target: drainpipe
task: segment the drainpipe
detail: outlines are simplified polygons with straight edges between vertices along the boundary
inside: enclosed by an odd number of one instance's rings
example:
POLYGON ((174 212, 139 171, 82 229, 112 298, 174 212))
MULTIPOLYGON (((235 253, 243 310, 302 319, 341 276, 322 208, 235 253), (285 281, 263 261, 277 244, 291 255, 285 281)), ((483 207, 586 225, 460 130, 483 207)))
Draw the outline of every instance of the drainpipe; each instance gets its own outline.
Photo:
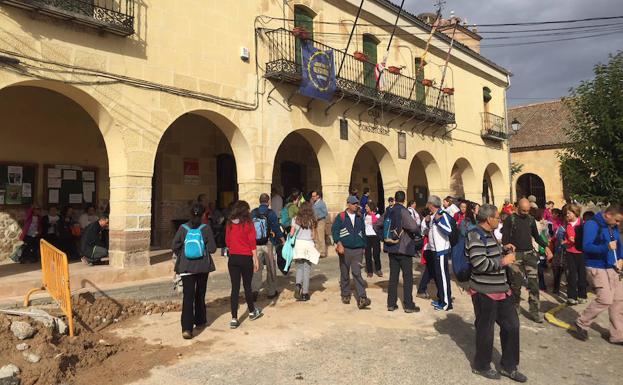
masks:
POLYGON ((505 106, 504 104, 505 112, 505 122, 507 130, 507 135, 509 139, 507 141, 508 162, 509 168, 509 198, 512 204, 514 202, 513 197, 513 177, 511 171, 511 164, 510 139, 511 131, 513 130, 508 130, 508 123, 509 125, 508 117, 507 94, 508 89, 511 87, 511 83, 510 74, 507 74, 507 78, 508 84, 505 90, 505 106))

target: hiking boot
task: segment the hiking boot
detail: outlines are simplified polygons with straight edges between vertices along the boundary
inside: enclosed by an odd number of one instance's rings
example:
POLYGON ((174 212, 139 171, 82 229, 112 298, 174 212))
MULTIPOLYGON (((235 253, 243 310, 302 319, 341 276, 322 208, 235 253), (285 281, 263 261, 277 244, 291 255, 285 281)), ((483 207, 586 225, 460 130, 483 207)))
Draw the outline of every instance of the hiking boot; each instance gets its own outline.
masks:
POLYGON ((389 306, 388 305, 387 310, 391 312, 397 310, 398 308, 398 306, 396 305, 392 305, 394 306, 389 306))
POLYGON ((570 334, 575 338, 581 341, 585 341, 589 340, 588 331, 580 327, 576 324, 575 326, 575 330, 571 329, 570 334))
POLYGON ((499 380, 501 377, 500 373, 499 373, 494 369, 490 368, 485 370, 480 370, 472 369, 472 373, 479 375, 488 379, 495 380, 499 380))
POLYGON ((358 308, 360 309, 364 309, 371 305, 371 301, 369 298, 365 297, 361 297, 358 301, 358 308))
POLYGON ((230 328, 230 329, 234 329, 238 328, 240 324, 238 320, 236 319, 232 319, 229 324, 230 328))
POLYGON ((531 317, 534 322, 539 323, 543 323, 544 321, 544 317, 542 313, 534 313, 536 314, 531 314, 531 317))
POLYGON ((254 311, 249 313, 249 319, 253 321, 263 316, 262 310, 260 308, 256 307, 254 311))
POLYGON ((578 304, 578 300, 572 298, 568 298, 570 299, 567 299, 566 304, 570 306, 573 306, 578 304))
POLYGON ((345 304, 350 304, 351 296, 342 296, 341 299, 342 303, 345 304))
POLYGON ((526 376, 517 370, 512 370, 514 371, 509 372, 501 368, 500 373, 501 375, 509 378, 517 382, 524 383, 528 380, 526 376))
POLYGON ((294 293, 294 298, 298 301, 302 300, 302 285, 300 284, 296 284, 296 287, 294 293))
POLYGON ((383 272, 380 270, 378 270, 375 274, 379 277, 383 277, 383 272))
POLYGON ((416 313, 420 311, 420 308, 416 305, 412 306, 414 307, 405 308, 404 311, 406 313, 416 313))
POLYGON ((190 331, 183 331, 182 333, 182 337, 185 339, 192 339, 193 337, 192 332, 190 331))
POLYGON ((304 301, 309 301, 310 299, 310 295, 308 293, 304 293, 303 295, 302 293, 301 300, 304 301))

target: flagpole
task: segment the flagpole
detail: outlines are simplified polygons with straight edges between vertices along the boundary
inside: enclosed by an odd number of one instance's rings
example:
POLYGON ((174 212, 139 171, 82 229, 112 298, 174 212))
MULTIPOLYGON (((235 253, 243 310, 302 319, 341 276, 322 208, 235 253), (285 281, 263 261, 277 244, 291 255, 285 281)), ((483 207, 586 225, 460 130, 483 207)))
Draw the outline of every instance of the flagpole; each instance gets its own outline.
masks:
POLYGON ((345 49, 344 54, 337 73, 336 75, 336 79, 339 78, 344 62, 348 53, 348 50, 359 18, 365 0, 361 0, 360 6, 359 6, 353 26, 345 49))
POLYGON ((441 7, 439 7, 437 13, 435 21, 432 27, 431 32, 426 43, 425 49, 421 57, 420 62, 416 71, 415 79, 408 98, 410 100, 417 84, 417 78, 419 74, 423 69, 425 64, 425 59, 427 55, 430 45, 432 38, 436 32, 437 27, 441 20, 441 7))
MULTIPOLYGON (((391 46, 392 41, 396 31, 398 22, 402 12, 405 1, 406 0, 402 0, 393 28, 388 44, 387 49, 382 61, 382 66, 379 72, 379 76, 376 80, 376 88, 378 89, 380 81, 384 71, 391 46)), ((375 66, 377 65, 375 62, 375 66)))

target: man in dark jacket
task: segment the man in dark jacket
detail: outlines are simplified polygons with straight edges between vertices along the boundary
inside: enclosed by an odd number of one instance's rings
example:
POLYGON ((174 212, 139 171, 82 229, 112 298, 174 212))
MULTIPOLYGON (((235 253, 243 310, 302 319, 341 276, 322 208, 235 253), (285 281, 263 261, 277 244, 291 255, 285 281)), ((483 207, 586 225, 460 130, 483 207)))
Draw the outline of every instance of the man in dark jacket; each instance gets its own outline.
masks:
POLYGON ((365 286, 365 282, 361 274, 361 266, 367 240, 365 234, 365 226, 364 221, 360 214, 358 203, 360 202, 356 196, 349 196, 347 200, 347 209, 337 215, 332 226, 332 234, 333 238, 336 243, 336 250, 339 256, 340 270, 340 281, 342 302, 349 305, 351 296, 350 281, 350 276, 351 272, 355 283, 357 294, 357 303, 359 308, 363 309, 367 307, 371 304, 371 300, 366 296, 365 286))
POLYGON ((415 237, 419 238, 420 228, 415 220, 404 206, 405 200, 405 191, 397 191, 395 194, 395 205, 376 223, 375 228, 378 232, 382 232, 385 219, 387 217, 391 218, 391 228, 393 235, 397 242, 393 244, 388 242, 384 242, 384 251, 389 254, 390 270, 387 305, 389 311, 394 311, 398 309, 397 302, 397 291, 400 271, 402 271, 403 281, 403 308, 406 313, 418 312, 420 308, 416 306, 413 300, 413 258, 416 254, 418 246, 415 237))
POLYGON ((519 213, 509 216, 504 222, 502 232, 502 241, 505 246, 514 250, 516 257, 516 263, 510 266, 511 272, 510 278, 511 286, 518 312, 521 298, 521 287, 526 275, 528 280, 527 287, 529 291, 529 309, 531 317, 536 323, 543 323, 543 316, 540 310, 538 276, 538 270, 539 256, 533 245, 532 238, 541 246, 545 248, 546 255, 548 259, 552 259, 552 254, 548 242, 541 238, 537 229, 535 219, 529 215, 530 209, 530 202, 524 198, 519 201, 519 213))
POLYGON ((101 261, 101 259, 108 256, 108 244, 106 240, 105 230, 107 229, 109 222, 107 215, 102 215, 98 220, 88 225, 83 231, 81 239, 81 243, 82 261, 90 266, 101 261))
POLYGON ((254 273, 252 281, 252 287, 254 298, 256 301, 263 282, 262 280, 263 266, 266 265, 267 275, 266 274, 267 294, 267 298, 272 299, 276 297, 278 293, 276 285, 277 269, 274 250, 276 245, 285 243, 284 235, 279 225, 277 216, 275 212, 269 208, 270 196, 264 192, 259 198, 260 205, 250 213, 253 219, 266 225, 267 239, 257 239, 257 254, 260 264, 258 271, 254 273))

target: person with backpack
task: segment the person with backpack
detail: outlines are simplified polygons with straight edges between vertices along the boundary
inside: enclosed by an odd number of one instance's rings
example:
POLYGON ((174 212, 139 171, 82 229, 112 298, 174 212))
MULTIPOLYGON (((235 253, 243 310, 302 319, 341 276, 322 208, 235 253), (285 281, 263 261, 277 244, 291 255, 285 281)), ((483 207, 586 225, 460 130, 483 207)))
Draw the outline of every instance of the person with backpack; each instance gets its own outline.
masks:
POLYGON ((316 248, 314 242, 318 228, 318 223, 311 202, 304 202, 301 206, 297 215, 294 219, 290 235, 295 238, 294 253, 294 262, 296 266, 296 287, 294 295, 298 301, 306 301, 310 300, 309 287, 312 269, 312 265, 318 265, 320 254, 316 248))
POLYGON ((566 215, 567 222, 564 243, 566 247, 565 253, 567 289, 567 304, 572 306, 579 303, 582 304, 587 302, 587 283, 585 259, 582 251, 583 231, 583 223, 580 217, 581 213, 581 208, 577 205, 571 204, 567 206, 566 215))
POLYGON ((259 198, 260 205, 251 212, 252 220, 255 228, 256 236, 256 251, 259 262, 259 269, 253 274, 252 285, 254 303, 256 301, 263 283, 262 277, 265 264, 266 271, 267 299, 274 299, 278 294, 276 285, 277 273, 277 268, 275 256, 275 246, 285 243, 285 237, 279 225, 277 215, 269 208, 270 196, 264 192, 259 198))
POLYGON ((471 275, 469 281, 469 292, 472 298, 475 316, 475 353, 472 368, 473 373, 489 379, 500 379, 502 375, 518 382, 527 382, 527 377, 517 370, 520 358, 520 324, 509 285, 507 281, 506 267, 514 262, 516 256, 512 253, 504 255, 504 250, 495 238, 493 232, 501 219, 497 207, 485 203, 480 209, 476 217, 478 225, 468 231, 465 249, 465 253, 469 260, 471 267, 471 275), (496 322, 500 327, 500 336, 502 352, 499 372, 491 367, 494 338, 494 330, 496 322))
POLYGON ((387 307, 389 311, 394 311, 398 309, 397 302, 398 297, 397 292, 400 272, 402 271, 403 281, 403 310, 407 313, 419 312, 420 308, 416 306, 413 300, 413 260, 417 251, 422 245, 422 239, 420 235, 420 227, 412 216, 408 209, 404 206, 406 195, 404 191, 397 191, 394 196, 395 200, 395 205, 389 212, 385 214, 382 221, 378 221, 376 226, 379 231, 384 224, 386 219, 390 220, 389 233, 384 238, 384 251, 389 254, 390 274, 388 289, 387 307))
POLYGON ((527 285, 529 292, 529 311, 531 318, 534 322, 541 323, 544 321, 543 315, 540 311, 540 295, 538 281, 538 269, 539 257, 537 252, 534 248, 532 242, 533 238, 540 246, 544 247, 547 259, 552 259, 552 253, 548 246, 548 242, 542 239, 538 231, 535 219, 529 214, 531 207, 530 203, 526 198, 522 198, 519 202, 519 209, 517 214, 513 214, 506 219, 503 226, 503 233, 502 242, 505 247, 514 249, 516 257, 516 262, 509 267, 510 271, 510 281, 518 312, 520 311, 521 289, 525 277, 527 276, 527 285))
POLYGON ((434 263, 435 281, 437 288, 437 300, 430 302, 435 310, 449 311, 453 309, 450 276, 448 268, 448 258, 450 255, 451 248, 458 238, 459 234, 454 220, 447 212, 442 209, 442 200, 437 196, 431 195, 427 202, 427 207, 431 213, 422 223, 422 233, 428 235, 427 249, 431 252, 427 254, 427 263, 434 263), (432 260, 428 259, 429 255, 432 260))
POLYGON ((207 325, 205 298, 209 273, 215 270, 215 266, 211 256, 217 249, 216 243, 211 228, 202 222, 205 209, 201 203, 195 202, 191 208, 191 217, 188 222, 180 226, 172 242, 172 250, 177 257, 175 264, 175 272, 181 277, 183 290, 183 297, 181 318, 182 336, 185 340, 193 338, 193 326, 200 329, 207 325))
POLYGON ((583 341, 588 340, 588 330, 599 314, 607 309, 609 313, 610 325, 609 335, 604 336, 612 344, 623 346, 623 282, 621 278, 623 271, 623 246, 619 227, 623 219, 623 206, 616 204, 612 204, 603 212, 597 213, 593 219, 586 222, 583 228, 583 252, 586 258, 587 274, 595 288, 596 298, 589 304, 576 321, 577 330, 574 336, 583 341))
POLYGON ((227 223, 225 241, 229 256, 228 263, 228 269, 232 286, 230 299, 232 319, 229 325, 231 329, 235 329, 239 327, 238 312, 238 302, 240 291, 240 281, 242 280, 250 320, 256 320, 263 315, 261 308, 255 306, 253 297, 252 284, 253 273, 259 271, 259 260, 257 255, 256 234, 255 227, 251 218, 250 207, 246 201, 236 201, 232 206, 227 223))
POLYGON ((336 251, 339 255, 341 295, 342 303, 346 304, 350 304, 351 297, 350 278, 351 273, 355 283, 358 309, 363 309, 371 305, 371 300, 367 297, 365 288, 366 284, 361 274, 361 269, 365 246, 366 248, 365 224, 358 207, 359 199, 355 196, 349 196, 347 200, 347 208, 336 216, 335 220, 332 226, 332 234, 336 247, 336 251))

